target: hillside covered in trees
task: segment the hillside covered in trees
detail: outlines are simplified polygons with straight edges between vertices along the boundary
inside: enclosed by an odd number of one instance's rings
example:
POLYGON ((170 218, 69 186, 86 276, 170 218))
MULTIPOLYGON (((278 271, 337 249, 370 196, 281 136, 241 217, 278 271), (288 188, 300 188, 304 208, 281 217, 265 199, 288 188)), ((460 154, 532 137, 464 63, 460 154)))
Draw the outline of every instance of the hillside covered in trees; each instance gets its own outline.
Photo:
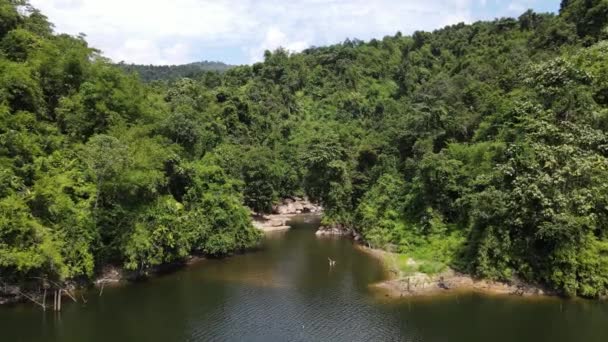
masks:
POLYGON ((134 73, 138 74, 141 80, 145 82, 160 81, 174 81, 183 78, 197 78, 207 72, 222 72, 227 70, 233 66, 220 62, 203 61, 181 65, 150 65, 128 64, 121 62, 116 65, 128 73, 134 73))
POLYGON ((248 208, 265 213, 282 197, 305 194, 325 207, 324 225, 339 224, 355 228, 369 244, 447 265, 482 278, 506 280, 516 277, 574 296, 598 297, 608 295, 608 32, 608 0, 563 0, 559 15, 525 12, 519 17, 451 26, 432 32, 419 32, 363 42, 356 40, 291 54, 283 50, 265 53, 264 62, 164 83, 143 84, 139 78, 112 65, 81 38, 54 34, 46 17, 20 0, 0 0, 0 281, 8 283, 35 283, 40 277, 57 281, 93 278, 103 265, 114 264, 143 272, 153 266, 182 260, 190 254, 222 255, 256 246, 261 235, 251 225, 248 208))

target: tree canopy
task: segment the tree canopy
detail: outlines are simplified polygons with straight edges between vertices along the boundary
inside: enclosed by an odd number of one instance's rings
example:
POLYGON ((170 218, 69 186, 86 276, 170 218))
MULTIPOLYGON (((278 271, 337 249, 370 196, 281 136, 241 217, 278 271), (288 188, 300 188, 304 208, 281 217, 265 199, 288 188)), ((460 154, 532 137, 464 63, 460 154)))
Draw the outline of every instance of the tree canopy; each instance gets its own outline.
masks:
POLYGON ((249 208, 266 213, 284 196, 305 195, 325 206, 324 223, 347 225, 360 232, 368 243, 447 265, 483 278, 509 280, 515 277, 544 285, 565 295, 595 297, 608 295, 608 66, 608 3, 604 0, 563 0, 559 14, 524 12, 520 17, 453 25, 431 32, 389 36, 365 42, 357 40, 291 53, 282 49, 266 52, 264 62, 231 68, 222 73, 206 72, 187 78, 169 76, 162 82, 146 83, 110 63, 82 38, 55 34, 45 17, 22 1, 0 0, 0 275, 16 282, 40 276, 53 279, 90 278, 105 264, 112 263, 141 272, 160 264, 179 261, 194 253, 222 255, 256 246, 261 234, 251 225, 249 208))

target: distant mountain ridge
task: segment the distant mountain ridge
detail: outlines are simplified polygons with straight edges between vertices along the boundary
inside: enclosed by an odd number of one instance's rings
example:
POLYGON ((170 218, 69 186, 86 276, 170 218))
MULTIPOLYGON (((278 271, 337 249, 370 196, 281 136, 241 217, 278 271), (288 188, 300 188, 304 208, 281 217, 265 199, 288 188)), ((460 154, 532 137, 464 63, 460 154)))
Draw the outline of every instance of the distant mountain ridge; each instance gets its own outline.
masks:
POLYGON ((169 81, 185 77, 195 77, 200 74, 209 71, 214 71, 223 72, 235 66, 233 66, 217 61, 203 61, 180 65, 151 65, 127 64, 123 62, 116 64, 119 67, 129 73, 134 72, 138 73, 144 82, 149 82, 162 80, 169 81))

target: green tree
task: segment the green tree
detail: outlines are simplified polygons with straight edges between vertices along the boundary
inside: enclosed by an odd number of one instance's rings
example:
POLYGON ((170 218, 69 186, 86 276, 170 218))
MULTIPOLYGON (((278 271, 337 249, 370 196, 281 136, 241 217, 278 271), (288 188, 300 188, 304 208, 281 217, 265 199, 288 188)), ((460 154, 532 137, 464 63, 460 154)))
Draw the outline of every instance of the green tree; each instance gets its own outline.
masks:
POLYGON ((98 135, 91 138, 82 151, 82 156, 83 160, 87 165, 93 174, 94 180, 98 191, 94 205, 95 209, 98 207, 105 181, 121 172, 126 167, 127 155, 127 148, 117 138, 106 135, 98 135))

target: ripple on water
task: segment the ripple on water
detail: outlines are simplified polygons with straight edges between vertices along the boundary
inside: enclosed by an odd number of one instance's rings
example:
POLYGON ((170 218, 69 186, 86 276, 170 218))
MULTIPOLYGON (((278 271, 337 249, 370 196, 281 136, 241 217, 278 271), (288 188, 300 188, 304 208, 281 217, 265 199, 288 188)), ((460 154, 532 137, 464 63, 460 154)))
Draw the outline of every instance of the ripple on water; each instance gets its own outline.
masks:
POLYGON ((531 342, 608 341, 608 304, 597 302, 573 301, 523 301, 512 298, 488 298, 470 294, 439 298, 392 300, 379 299, 368 286, 385 278, 385 272, 377 260, 355 249, 350 241, 341 239, 317 239, 314 235, 316 224, 295 222, 294 229, 276 236, 267 237, 261 250, 221 260, 207 260, 175 273, 162 276, 146 282, 106 290, 102 298, 92 292, 85 308, 68 303, 61 315, 43 314, 35 307, 0 308, 0 338, 4 341, 118 342, 127 341, 368 341, 479 342, 483 341, 502 342, 512 341, 531 342), (336 267, 328 268, 327 256, 337 261, 336 267))

